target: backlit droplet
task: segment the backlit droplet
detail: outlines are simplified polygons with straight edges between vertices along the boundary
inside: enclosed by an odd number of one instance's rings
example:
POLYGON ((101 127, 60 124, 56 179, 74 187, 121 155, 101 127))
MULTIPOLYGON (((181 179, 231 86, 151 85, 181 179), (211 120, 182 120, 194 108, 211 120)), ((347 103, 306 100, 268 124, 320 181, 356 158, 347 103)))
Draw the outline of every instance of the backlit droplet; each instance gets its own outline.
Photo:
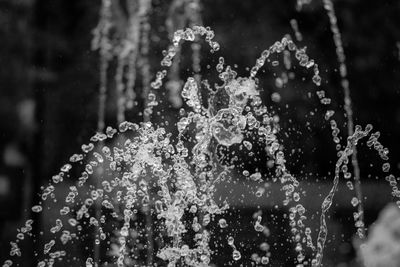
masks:
POLYGON ((356 197, 353 197, 351 201, 351 203, 354 207, 358 205, 359 201, 356 197))
POLYGON ((219 220, 219 226, 222 228, 226 228, 228 225, 225 219, 224 220, 223 218, 219 220))
POLYGON ((36 205, 32 207, 32 211, 36 213, 38 213, 42 211, 42 206, 40 205, 36 205))
POLYGON ((234 250, 232 255, 234 260, 237 261, 241 259, 241 254, 238 250, 234 250))
POLYGON ((382 166, 383 173, 384 172, 389 172, 390 168, 390 164, 388 163, 384 163, 382 166))

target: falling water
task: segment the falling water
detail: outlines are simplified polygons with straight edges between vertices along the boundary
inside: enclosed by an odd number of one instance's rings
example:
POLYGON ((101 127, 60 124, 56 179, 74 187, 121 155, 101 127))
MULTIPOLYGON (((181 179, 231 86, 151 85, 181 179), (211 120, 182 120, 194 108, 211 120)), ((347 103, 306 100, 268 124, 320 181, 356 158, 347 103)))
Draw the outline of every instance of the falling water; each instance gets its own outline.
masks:
POLYGON ((99 94, 98 115, 98 119, 97 130, 100 132, 104 130, 105 124, 104 120, 105 116, 105 112, 107 93, 107 77, 108 63, 111 56, 110 48, 112 48, 112 44, 110 43, 109 34, 111 27, 111 0, 102 0, 102 6, 100 10, 100 18, 99 23, 93 32, 94 38, 92 44, 92 50, 100 50, 100 79, 99 94))
MULTIPOLYGON (((340 74, 341 78, 341 85, 343 89, 344 95, 344 108, 346 113, 347 119, 347 129, 349 138, 354 134, 354 124, 353 120, 352 99, 351 101, 349 82, 347 78, 347 72, 346 59, 342 42, 341 34, 337 24, 337 20, 333 3, 331 0, 323 0, 324 7, 327 12, 329 19, 334 42, 336 47, 336 51, 337 59, 339 63, 340 74)), ((354 175, 355 190, 357 199, 358 215, 355 219, 355 224, 357 231, 358 236, 362 239, 365 237, 365 229, 364 216, 363 199, 360 176, 360 169, 357 157, 357 149, 355 145, 352 154, 351 159, 354 175)))
MULTIPOLYGON (((200 0, 174 0, 169 10, 166 23, 170 39, 172 39, 175 32, 179 29, 185 28, 186 26, 192 27, 196 25, 202 25, 200 0)), ((182 107, 181 89, 183 81, 181 80, 179 72, 180 70, 180 49, 179 49, 172 64, 168 77, 168 83, 165 85, 169 93, 169 100, 174 108, 178 108, 182 107)), ((200 55, 201 45, 197 40, 191 44, 192 54, 192 68, 197 81, 199 81, 201 68, 200 63, 200 55)))
POLYGON ((290 22, 290 24, 295 34, 295 37, 298 42, 301 42, 303 39, 303 37, 298 27, 298 25, 297 20, 293 19, 291 19, 290 22))
MULTIPOLYGON (((336 54, 340 72, 341 81, 341 85, 343 89, 344 97, 344 108, 347 119, 347 133, 350 138, 354 133, 354 125, 352 103, 350 92, 349 82, 347 78, 347 74, 346 57, 344 51, 341 35, 338 25, 333 2, 330 0, 322 0, 325 11, 326 9, 330 24, 330 29, 333 35, 333 39, 336 49, 336 54)), ((364 216, 363 199, 360 176, 360 169, 357 157, 357 148, 354 146, 351 160, 354 176, 354 186, 356 194, 356 197, 353 202, 358 210, 355 219, 355 224, 359 238, 362 239, 365 237, 365 229, 364 216)), ((297 9, 301 10, 302 6, 311 3, 311 0, 297 0, 297 9)), ((295 20, 291 20, 291 25, 297 36, 298 32, 297 22, 295 20)), ((353 184, 349 187, 352 188, 353 184)))
MULTIPOLYGON (((135 88, 138 70, 142 81, 142 96, 146 101, 149 90, 151 76, 149 62, 149 35, 150 31, 149 14, 151 10, 151 1, 138 0, 132 1, 128 1, 126 7, 128 15, 124 15, 122 6, 116 1, 103 0, 100 15, 100 19, 98 25, 93 31, 92 49, 100 51, 100 77, 98 115, 99 126, 98 131, 104 131, 104 118, 106 110, 107 93, 108 83, 107 78, 109 73, 115 73, 116 106, 117 110, 116 115, 117 121, 120 123, 125 120, 125 110, 134 108, 136 96, 135 88), (110 63, 116 59, 116 65, 115 70, 109 69, 110 63)), ((144 114, 146 120, 148 120, 148 114, 144 114)))

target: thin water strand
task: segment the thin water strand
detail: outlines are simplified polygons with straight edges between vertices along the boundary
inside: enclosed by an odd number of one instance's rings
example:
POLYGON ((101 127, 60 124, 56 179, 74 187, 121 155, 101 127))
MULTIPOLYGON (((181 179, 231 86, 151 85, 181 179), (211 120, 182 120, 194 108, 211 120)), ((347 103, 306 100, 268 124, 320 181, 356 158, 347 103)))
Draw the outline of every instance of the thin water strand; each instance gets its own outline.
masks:
MULTIPOLYGON (((341 80, 341 85, 343 89, 344 97, 344 108, 346 113, 347 121, 347 132, 348 136, 352 136, 354 132, 354 123, 352 105, 352 99, 351 99, 349 82, 347 76, 346 56, 345 56, 341 34, 338 25, 333 2, 330 0, 323 0, 323 4, 329 18, 331 32, 332 32, 336 50, 337 59, 339 63, 340 74, 341 80)), ((361 184, 360 169, 357 156, 357 149, 355 146, 354 148, 351 159, 354 175, 354 180, 356 196, 358 200, 358 204, 357 207, 359 216, 357 221, 354 223, 359 226, 357 226, 357 233, 360 239, 364 239, 365 237, 364 216, 363 199, 361 184)))

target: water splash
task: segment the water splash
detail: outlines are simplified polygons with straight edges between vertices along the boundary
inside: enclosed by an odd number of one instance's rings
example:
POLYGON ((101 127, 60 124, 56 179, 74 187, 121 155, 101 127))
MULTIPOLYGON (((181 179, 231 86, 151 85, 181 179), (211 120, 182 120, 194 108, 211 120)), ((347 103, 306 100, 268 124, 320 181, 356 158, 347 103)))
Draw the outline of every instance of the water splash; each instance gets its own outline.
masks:
MULTIPOLYGON (((42 201, 31 209, 39 213, 51 207, 52 201, 62 202, 58 217, 48 231, 51 237, 37 256, 38 266, 53 266, 56 260, 69 258, 68 245, 84 241, 89 237, 82 234, 84 230, 95 228, 94 244, 108 244, 110 260, 119 266, 144 264, 138 255, 151 249, 147 241, 149 233, 146 219, 140 218, 140 214, 150 214, 155 217, 150 229, 163 240, 154 244, 157 259, 169 266, 183 265, 190 266, 209 266, 212 262, 214 253, 210 244, 213 237, 212 224, 219 229, 231 229, 236 225, 225 216, 230 207, 229 199, 218 203, 216 185, 227 183, 232 177, 235 168, 239 166, 239 158, 228 150, 242 146, 250 152, 262 146, 263 154, 274 173, 271 181, 280 184, 284 197, 282 205, 288 207, 289 226, 295 248, 297 266, 321 266, 327 235, 326 214, 330 208, 342 173, 345 179, 350 178, 347 166, 356 146, 360 140, 369 136, 367 146, 375 148, 383 162, 382 171, 388 173, 391 167, 387 163, 389 150, 378 141, 379 132, 371 133, 373 126, 367 125, 364 130, 359 125, 347 140, 347 145, 341 150, 338 126, 334 118, 335 113, 330 106, 331 101, 324 91, 318 88, 321 84, 318 65, 306 53, 305 48, 300 48, 286 35, 260 54, 248 77, 241 77, 220 57, 215 68, 221 81, 213 86, 207 81, 189 77, 183 86, 181 95, 187 108, 180 111, 180 117, 176 126, 178 134, 174 136, 164 128, 150 122, 144 122, 140 125, 126 121, 119 124, 118 130, 108 126, 104 132, 99 132, 90 138, 90 143, 82 145, 81 152, 71 156, 70 162, 61 167, 48 186, 44 187, 41 196, 42 201), (293 64, 289 56, 296 58, 298 65, 311 72, 311 80, 318 89, 314 92, 327 111, 321 115, 330 125, 334 142, 339 150, 332 189, 323 201, 317 241, 313 245, 311 228, 306 227, 306 209, 301 203, 302 188, 299 181, 288 170, 283 146, 279 138, 279 117, 271 112, 262 102, 257 75, 266 64, 276 65, 275 60, 271 61, 272 55, 282 55, 285 67, 289 69, 293 64), (80 174, 77 183, 69 188, 69 192, 63 197, 57 190, 57 185, 66 182, 80 170, 80 174), (306 257, 306 249, 315 252, 310 262, 306 257), (100 215, 92 215, 92 210, 103 211, 100 215), (222 105, 218 100, 219 95, 225 95, 222 105), (113 226, 111 231, 107 229, 109 223, 113 226)), ((163 82, 183 41, 194 42, 197 36, 204 38, 213 55, 221 46, 213 40, 215 34, 210 28, 198 26, 174 32, 172 45, 165 53, 161 64, 164 69, 158 72, 151 86, 146 110, 150 115, 159 102, 156 92, 163 88, 163 82)), ((264 255, 252 254, 251 259, 245 259, 240 243, 235 240, 234 233, 229 233, 226 241, 232 250, 232 264, 244 260, 250 260, 266 265, 273 256, 265 240, 258 246, 264 255)), ((18 231, 15 242, 11 242, 10 256, 14 258, 23 255, 18 245, 26 237, 36 238, 31 233, 33 221, 29 220, 18 231)), ((268 237, 270 232, 260 211, 250 223, 255 234, 261 233, 268 237)), ((258 170, 242 170, 245 178, 261 184, 267 180, 266 174, 258 170)), ((400 197, 395 178, 390 174, 386 177, 393 189, 392 196, 400 197)), ((95 266, 99 261, 89 254, 83 261, 86 266, 95 266)), ((263 196, 265 189, 258 187, 255 196, 263 196)), ((12 266, 13 261, 7 259, 2 266, 12 266)))

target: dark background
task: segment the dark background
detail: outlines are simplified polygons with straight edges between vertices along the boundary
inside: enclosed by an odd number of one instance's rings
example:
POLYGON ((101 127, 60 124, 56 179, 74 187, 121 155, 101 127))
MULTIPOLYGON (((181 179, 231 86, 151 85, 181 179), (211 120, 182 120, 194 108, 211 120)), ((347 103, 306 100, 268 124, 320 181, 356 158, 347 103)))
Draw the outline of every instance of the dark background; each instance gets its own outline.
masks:
MULTIPOLYGON (((100 1, 40 0, 0 0, 0 9, 0 145, 0 254, 2 260, 6 255, 9 247, 8 243, 15 234, 15 228, 29 215, 30 207, 37 196, 41 185, 45 184, 96 130, 98 91, 98 54, 90 50, 91 31, 97 24, 100 1)), ((355 122, 364 126, 370 122, 381 134, 381 143, 390 149, 390 161, 394 174, 399 173, 400 163, 400 52, 397 44, 400 40, 400 1, 334 0, 346 56, 355 122)), ((307 46, 307 53, 318 62, 323 80, 323 88, 331 98, 336 111, 341 132, 345 136, 345 120, 343 116, 343 98, 334 45, 328 18, 320 0, 315 0, 300 12, 295 9, 296 1, 266 0, 243 1, 239 0, 219 1, 203 0, 202 5, 202 17, 204 25, 212 27, 216 34, 215 38, 221 45, 221 53, 230 65, 237 64, 239 76, 245 76, 261 52, 288 33, 294 35, 289 22, 293 17, 297 20, 304 39, 299 45, 307 46)), ((301 156, 292 156, 291 170, 296 176, 304 177, 311 187, 318 183, 317 192, 324 195, 330 182, 336 156, 334 146, 327 126, 322 120, 304 115, 318 107, 316 100, 304 100, 304 96, 312 84, 308 82, 299 82, 281 91, 282 101, 272 106, 269 95, 276 90, 272 77, 265 73, 262 80, 265 101, 280 113, 283 131, 293 125, 304 134, 281 136, 288 149, 301 148, 301 156), (311 133, 306 133, 303 127, 308 121, 311 126, 311 133)), ((390 189, 380 185, 384 182, 378 157, 368 149, 360 148, 360 162, 362 169, 362 180, 365 186, 367 224, 372 223, 383 205, 390 200, 390 189)), ((348 201, 354 193, 345 189, 331 215, 333 227, 338 227, 343 236, 335 240, 346 247, 335 246, 327 254, 328 266, 352 261, 355 252, 349 248, 354 231, 352 217, 353 208, 348 201)), ((162 56, 161 51, 168 46, 168 34, 164 25, 169 1, 158 1, 153 1, 150 57, 153 75, 157 70, 162 56)), ((106 120, 108 125, 115 125, 115 106, 108 102, 106 120)), ((202 65, 213 64, 219 59, 204 52, 202 56, 202 65)), ((243 206, 243 214, 250 213, 255 207, 243 206)), ((127 118, 138 122, 140 117, 133 115, 127 118)), ((171 114, 178 111, 169 107, 171 114)))

